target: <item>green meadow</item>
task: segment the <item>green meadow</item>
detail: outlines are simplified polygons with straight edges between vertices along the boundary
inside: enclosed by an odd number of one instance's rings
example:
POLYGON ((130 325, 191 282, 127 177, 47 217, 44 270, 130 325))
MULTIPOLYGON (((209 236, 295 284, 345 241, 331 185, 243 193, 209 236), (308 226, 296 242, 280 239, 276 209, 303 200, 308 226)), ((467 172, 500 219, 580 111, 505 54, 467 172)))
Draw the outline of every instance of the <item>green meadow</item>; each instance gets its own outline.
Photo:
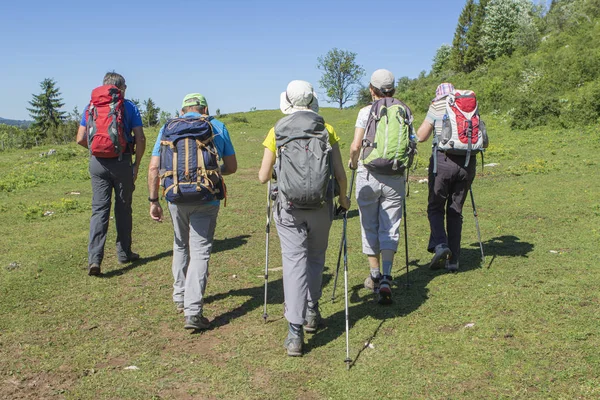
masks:
MULTIPOLYGON (((344 284, 342 273, 333 302, 331 296, 343 221, 336 218, 331 229, 321 305, 325 328, 305 338, 305 356, 288 358, 282 345, 288 327, 284 318, 280 249, 275 228, 271 231, 270 244, 267 323, 263 321, 265 247, 266 187, 257 182, 264 135, 282 114, 276 110, 227 115, 222 118, 229 128, 239 161, 238 173, 227 178, 228 199, 219 216, 206 297, 205 314, 212 322, 212 329, 193 334, 183 329, 183 319, 171 301, 172 222, 155 223, 148 215, 146 171, 157 129, 147 129, 148 149, 134 192, 134 250, 142 255, 138 263, 119 265, 114 250, 115 228, 110 226, 102 277, 87 277, 87 240, 91 207, 91 191, 86 150, 73 144, 0 152, 0 399, 278 399, 600 399, 600 268, 600 187, 598 179, 600 144, 598 128, 571 129, 535 128, 525 131, 513 130, 501 116, 486 118, 490 142, 483 170, 479 159, 478 174, 473 186, 485 256, 482 263, 470 199, 465 203, 462 254, 459 274, 429 270, 427 203, 426 171, 431 142, 420 144, 417 164, 410 174, 410 194, 407 199, 409 266, 405 265, 403 240, 394 265, 393 306, 380 306, 362 286, 369 269, 361 252, 359 216, 354 203, 348 218, 350 347, 351 369, 345 366, 344 284)), ((347 160, 357 110, 324 109, 322 113, 342 138, 342 153, 347 160)), ((425 115, 417 113, 417 127, 425 115)))

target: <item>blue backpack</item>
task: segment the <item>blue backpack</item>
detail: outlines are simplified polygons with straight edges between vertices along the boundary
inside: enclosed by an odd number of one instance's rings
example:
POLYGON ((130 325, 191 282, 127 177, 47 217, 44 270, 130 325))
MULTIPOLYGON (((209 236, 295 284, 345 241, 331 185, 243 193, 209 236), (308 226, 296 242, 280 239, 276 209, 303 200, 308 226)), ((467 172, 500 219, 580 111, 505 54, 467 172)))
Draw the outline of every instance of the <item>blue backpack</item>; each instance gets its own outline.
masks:
POLYGON ((167 201, 174 203, 193 203, 220 200, 226 198, 226 188, 220 171, 219 156, 214 141, 214 135, 212 126, 210 122, 211 117, 194 117, 192 118, 177 118, 169 120, 165 125, 161 139, 160 164, 160 175, 163 194, 167 201))

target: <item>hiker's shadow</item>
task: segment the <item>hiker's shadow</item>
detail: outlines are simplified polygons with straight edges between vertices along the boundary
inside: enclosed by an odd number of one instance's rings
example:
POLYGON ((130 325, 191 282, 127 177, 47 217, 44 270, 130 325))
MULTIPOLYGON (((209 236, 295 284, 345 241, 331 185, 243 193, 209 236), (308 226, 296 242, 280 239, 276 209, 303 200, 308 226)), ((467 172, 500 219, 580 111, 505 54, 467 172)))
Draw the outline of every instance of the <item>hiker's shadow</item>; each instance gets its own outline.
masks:
POLYGON ((246 244, 250 235, 240 235, 231 238, 217 239, 213 240, 213 247, 211 253, 215 253, 234 249, 238 247, 242 246, 246 244))
MULTIPOLYGON (((366 317, 374 318, 380 322, 370 335, 361 340, 364 345, 352 360, 352 365, 356 363, 363 351, 379 333, 382 327, 387 320, 408 315, 417 310, 428 300, 428 285, 436 277, 441 274, 450 273, 445 270, 430 270, 428 260, 423 261, 418 259, 409 262, 409 272, 400 266, 392 288, 395 302, 387 306, 377 304, 376 295, 364 288, 362 282, 349 288, 349 326, 351 327, 366 317)), ((508 235, 493 238, 483 243, 486 259, 486 264, 481 264, 481 254, 478 242, 461 249, 461 257, 459 274, 484 267, 488 268, 496 257, 527 257, 534 247, 532 243, 522 242, 518 237, 508 235)), ((312 336, 308 336, 305 352, 309 353, 313 349, 327 344, 345 334, 345 308, 329 316, 324 316, 323 323, 324 327, 312 336)), ((335 301, 344 303, 343 288, 338 288, 335 301)), ((328 294, 325 289, 321 302, 327 301, 332 298, 328 294)))
POLYGON ((101 278, 106 278, 110 279, 116 276, 120 276, 134 269, 142 266, 149 263, 172 255, 172 251, 166 251, 150 257, 139 258, 139 259, 121 268, 109 271, 100 275, 101 278))
MULTIPOLYGON (((231 297, 248 298, 236 307, 226 312, 215 317, 211 323, 211 330, 228 324, 233 320, 241 317, 255 310, 263 310, 263 317, 267 323, 275 322, 283 318, 282 307, 284 301, 282 277, 275 280, 269 280, 267 284, 267 314, 265 319, 264 310, 264 285, 232 290, 224 293, 220 293, 208 296, 204 300, 204 304, 208 304, 231 297)), ((329 281, 332 275, 323 275, 323 283, 324 287, 329 281)))

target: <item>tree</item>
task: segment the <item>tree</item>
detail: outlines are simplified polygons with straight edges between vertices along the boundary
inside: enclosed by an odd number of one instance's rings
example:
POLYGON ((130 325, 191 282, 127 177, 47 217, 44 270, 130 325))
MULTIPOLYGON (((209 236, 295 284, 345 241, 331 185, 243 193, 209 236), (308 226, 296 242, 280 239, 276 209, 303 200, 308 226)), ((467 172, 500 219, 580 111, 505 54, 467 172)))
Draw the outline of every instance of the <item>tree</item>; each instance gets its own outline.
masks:
POLYGON ((530 0, 490 0, 486 8, 486 12, 482 29, 482 35, 480 41, 487 58, 492 60, 505 55, 511 55, 518 46, 523 45, 523 41, 536 37, 536 28, 533 21, 533 5, 530 0))
POLYGON ((33 130, 41 138, 47 137, 49 131, 57 128, 65 120, 65 112, 59 110, 64 106, 59 89, 56 85, 56 81, 50 78, 46 78, 40 83, 41 93, 37 95, 33 95, 33 99, 29 103, 32 107, 27 109, 34 121, 32 125, 33 130))
POLYGON ((438 49, 433 59, 432 69, 432 73, 435 75, 439 74, 445 70, 449 69, 450 65, 450 59, 452 48, 449 44, 442 44, 438 49))
POLYGON ((328 99, 332 102, 338 103, 340 110, 358 92, 361 78, 365 75, 364 69, 356 63, 356 53, 334 48, 323 57, 318 57, 317 69, 323 71, 323 75, 319 82, 320 86, 325 89, 328 99))
POLYGON ((166 111, 160 111, 160 121, 159 123, 162 127, 171 117, 171 115, 166 111))
POLYGON ((367 105, 372 102, 372 97, 370 92, 369 87, 361 87, 358 91, 356 104, 361 107, 367 105))
POLYGON ((468 0, 460 14, 452 45, 451 60, 452 68, 457 71, 469 72, 468 66, 465 63, 465 58, 468 46, 467 39, 467 34, 473 22, 475 16, 476 6, 474 0, 468 0))
POLYGON ((158 125, 159 119, 160 109, 157 107, 151 98, 143 102, 144 107, 144 111, 142 113, 142 119, 144 126, 149 127, 158 125))

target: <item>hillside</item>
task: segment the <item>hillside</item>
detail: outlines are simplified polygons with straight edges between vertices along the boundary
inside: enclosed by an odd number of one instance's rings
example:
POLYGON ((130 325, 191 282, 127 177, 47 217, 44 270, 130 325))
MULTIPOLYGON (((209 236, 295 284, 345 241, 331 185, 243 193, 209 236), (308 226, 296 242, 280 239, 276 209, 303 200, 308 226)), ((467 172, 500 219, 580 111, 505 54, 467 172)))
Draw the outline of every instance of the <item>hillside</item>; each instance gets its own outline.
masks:
MULTIPOLYGON (((331 229, 321 305, 325 328, 306 338, 306 355, 295 359, 286 356, 282 344, 287 328, 283 318, 281 257, 275 228, 269 238, 268 323, 263 322, 265 247, 265 187, 256 181, 265 135, 282 114, 273 110, 224 116, 238 156, 238 173, 227 177, 228 201, 219 213, 204 311, 214 328, 200 334, 189 334, 172 304, 171 254, 173 239, 170 218, 158 225, 149 218, 146 183, 150 146, 141 166, 133 201, 134 249, 142 255, 138 263, 120 266, 114 253, 115 229, 110 223, 102 278, 87 277, 86 270, 91 194, 87 150, 72 144, 5 151, 0 158, 0 225, 4 228, 0 240, 0 315, 0 398, 129 399, 394 399, 411 398, 502 399, 596 399, 600 397, 600 372, 598 322, 600 271, 597 267, 600 214, 600 188, 590 183, 597 172, 600 143, 593 137, 594 129, 531 129, 527 135, 511 129, 503 118, 490 116, 487 121, 491 139, 485 162, 496 164, 479 171, 473 186, 486 258, 482 264, 470 203, 465 206, 461 269, 457 275, 428 270, 430 255, 426 250, 429 230, 426 214, 427 186, 417 181, 424 178, 431 142, 419 144, 419 158, 407 203, 409 266, 406 270, 403 240, 393 267, 395 304, 381 308, 362 286, 369 267, 361 250, 359 217, 354 203, 348 218, 349 341, 352 369, 346 371, 343 274, 338 284, 335 301, 330 301, 343 222, 336 218, 331 229), (52 147, 57 153, 42 157, 52 147)), ((357 110, 322 109, 322 113, 342 137, 342 154, 346 160, 357 110)), ((148 143, 153 143, 158 130, 147 129, 148 143)), ((419 124, 424 113, 415 115, 419 124)))
POLYGON ((26 128, 32 123, 32 121, 22 120, 17 120, 7 119, 0 117, 0 124, 5 124, 5 125, 21 127, 26 128))
MULTIPOLYGON (((406 78, 400 80, 396 96, 422 112, 426 110, 438 84, 442 82, 452 82, 457 88, 472 89, 477 93, 484 114, 494 114, 509 122, 512 128, 523 129, 539 126, 566 127, 592 125, 600 122, 600 27, 600 0, 560 0, 552 2, 553 6, 548 13, 536 17, 536 36, 532 36, 524 46, 515 48, 512 53, 483 61, 471 72, 459 72, 453 67, 451 58, 446 58, 446 63, 433 72, 413 80, 406 78)), ((457 50, 453 46, 449 54, 457 50)))

